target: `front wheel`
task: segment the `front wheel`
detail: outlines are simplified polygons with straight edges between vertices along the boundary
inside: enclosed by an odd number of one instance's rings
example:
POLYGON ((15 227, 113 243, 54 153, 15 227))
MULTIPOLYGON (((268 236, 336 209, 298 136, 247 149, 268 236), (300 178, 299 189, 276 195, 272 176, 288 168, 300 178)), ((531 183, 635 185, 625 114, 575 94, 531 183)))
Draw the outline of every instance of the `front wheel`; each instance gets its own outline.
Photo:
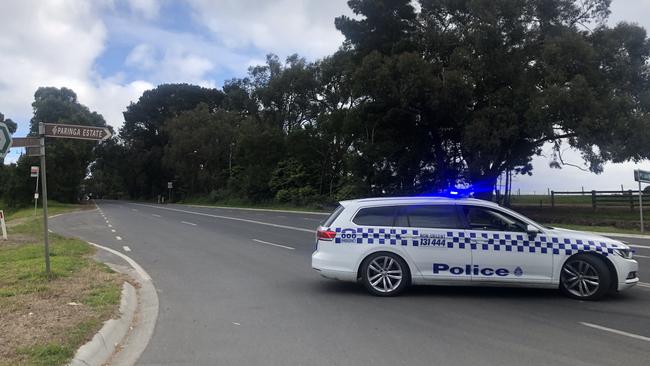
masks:
POLYGON ((367 290, 372 294, 378 296, 396 296, 407 288, 410 282, 410 273, 407 263, 400 257, 392 253, 385 253, 376 253, 369 256, 362 264, 361 273, 362 281, 367 290))
POLYGON ((601 258, 591 255, 579 254, 567 260, 562 269, 560 280, 560 287, 563 293, 572 298, 583 300, 597 300, 606 295, 611 287, 612 281, 612 277, 608 267, 601 258))

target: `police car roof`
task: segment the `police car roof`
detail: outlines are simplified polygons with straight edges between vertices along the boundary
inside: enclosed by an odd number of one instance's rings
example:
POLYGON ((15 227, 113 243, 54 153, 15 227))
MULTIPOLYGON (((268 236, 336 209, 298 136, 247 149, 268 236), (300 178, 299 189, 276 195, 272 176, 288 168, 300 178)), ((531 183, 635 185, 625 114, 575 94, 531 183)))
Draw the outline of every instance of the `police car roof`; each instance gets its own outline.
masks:
POLYGON ((420 204, 433 203, 442 204, 446 203, 453 204, 460 202, 465 203, 477 204, 485 206, 499 206, 496 203, 489 201, 471 198, 465 198, 461 197, 457 198, 444 197, 440 196, 417 196, 415 197, 384 197, 366 198, 342 201, 338 202, 344 207, 352 205, 366 206, 366 205, 391 203, 392 204, 420 204))

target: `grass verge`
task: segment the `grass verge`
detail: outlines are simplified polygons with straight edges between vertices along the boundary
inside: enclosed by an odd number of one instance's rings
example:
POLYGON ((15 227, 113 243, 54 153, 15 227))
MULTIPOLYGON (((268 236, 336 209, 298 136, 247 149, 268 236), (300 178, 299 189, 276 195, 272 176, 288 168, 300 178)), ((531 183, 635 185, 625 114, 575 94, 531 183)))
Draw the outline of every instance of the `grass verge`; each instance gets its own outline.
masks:
MULTIPOLYGON (((44 272, 44 264, 42 240, 42 212, 35 216, 32 208, 9 212, 9 241, 0 241, 0 330, 0 365, 62 365, 68 363, 78 348, 90 339, 101 327, 104 321, 117 314, 123 277, 92 258, 95 249, 85 242, 50 234, 52 278, 48 280, 44 272)), ((51 215, 77 209, 74 205, 52 204, 51 215)))

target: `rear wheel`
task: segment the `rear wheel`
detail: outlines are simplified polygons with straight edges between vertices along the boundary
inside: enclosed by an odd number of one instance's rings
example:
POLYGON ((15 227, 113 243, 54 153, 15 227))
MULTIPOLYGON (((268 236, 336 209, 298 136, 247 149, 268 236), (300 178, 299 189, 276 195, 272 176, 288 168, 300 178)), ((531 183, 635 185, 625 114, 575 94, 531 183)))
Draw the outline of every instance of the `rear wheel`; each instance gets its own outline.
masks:
POLYGON ((560 280, 560 287, 563 293, 572 298, 583 300, 598 300, 607 294, 612 284, 612 276, 608 267, 602 258, 597 257, 593 255, 579 254, 570 258, 565 263, 562 269, 560 280))
POLYGON ((410 272, 406 263, 401 257, 392 253, 383 252, 370 255, 362 264, 361 273, 362 281, 367 290, 372 294, 378 296, 393 296, 397 295, 406 289, 410 282, 410 272))

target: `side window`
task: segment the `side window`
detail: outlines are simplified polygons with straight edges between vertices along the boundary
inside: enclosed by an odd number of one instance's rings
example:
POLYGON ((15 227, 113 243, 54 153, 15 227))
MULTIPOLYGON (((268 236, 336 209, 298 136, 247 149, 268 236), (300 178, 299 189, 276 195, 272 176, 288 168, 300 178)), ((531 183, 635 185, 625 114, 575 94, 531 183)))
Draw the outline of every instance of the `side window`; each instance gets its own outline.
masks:
POLYGON ((407 221, 409 227, 428 228, 455 229, 464 228, 460 220, 455 206, 451 205, 419 205, 417 206, 409 206, 405 207, 401 210, 400 217, 405 216, 407 220, 399 220, 402 221, 407 221))
POLYGON ((462 206, 462 211, 471 230, 500 231, 507 231, 526 232, 527 224, 507 214, 500 211, 482 207, 472 206, 462 206))
POLYGON ((339 205, 333 212, 322 224, 323 227, 328 227, 332 225, 332 224, 345 208, 341 205, 339 205))
POLYGON ((356 215, 352 221, 356 224, 360 225, 369 226, 393 226, 396 212, 396 207, 392 206, 384 206, 382 207, 376 207, 364 208, 360 210, 356 215))

